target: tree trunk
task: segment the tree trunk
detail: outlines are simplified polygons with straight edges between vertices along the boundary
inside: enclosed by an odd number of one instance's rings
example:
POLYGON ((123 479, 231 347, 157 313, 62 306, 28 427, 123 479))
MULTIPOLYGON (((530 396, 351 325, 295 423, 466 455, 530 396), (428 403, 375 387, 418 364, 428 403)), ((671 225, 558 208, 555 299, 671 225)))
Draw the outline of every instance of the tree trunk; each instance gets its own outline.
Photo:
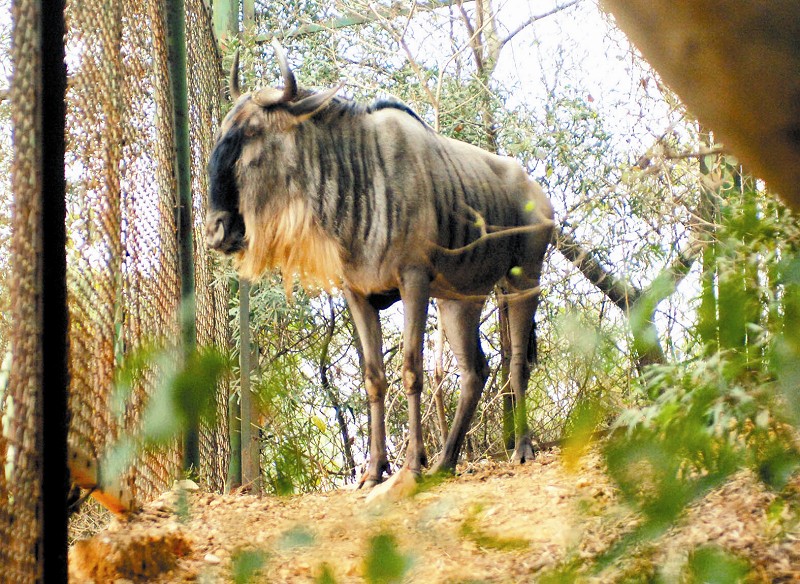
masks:
MULTIPOLYGON (((448 425, 445 412, 443 393, 444 371, 444 332, 441 318, 437 318, 437 329, 435 341, 434 391, 434 399, 440 433, 442 447, 446 443, 448 432, 448 425)), ((437 317, 438 315, 438 305, 437 307, 437 317)))
POLYGON ((342 439, 344 456, 346 465, 345 471, 349 471, 350 478, 355 481, 356 467, 352 451, 352 443, 343 409, 336 393, 331 385, 328 372, 330 366, 329 347, 335 332, 335 308, 331 297, 329 297, 330 316, 325 338, 323 340, 319 361, 319 372, 321 385, 334 410, 342 439))
POLYGON ((501 348, 500 355, 500 388, 503 404, 503 441, 507 450, 513 451, 515 447, 514 416, 513 410, 514 404, 509 376, 510 370, 511 346, 510 333, 508 317, 508 306, 503 291, 497 286, 495 290, 498 304, 498 326, 500 334, 500 344, 501 348))
POLYGON ((563 225, 557 225, 554 234, 554 246, 580 270, 582 274, 611 300, 625 315, 629 320, 639 368, 667 361, 660 343, 654 317, 658 304, 670 295, 688 272, 705 247, 705 239, 694 236, 685 249, 680 251, 674 260, 646 289, 641 290, 615 275, 601 263, 593 252, 584 248, 569 234, 564 231, 563 225))

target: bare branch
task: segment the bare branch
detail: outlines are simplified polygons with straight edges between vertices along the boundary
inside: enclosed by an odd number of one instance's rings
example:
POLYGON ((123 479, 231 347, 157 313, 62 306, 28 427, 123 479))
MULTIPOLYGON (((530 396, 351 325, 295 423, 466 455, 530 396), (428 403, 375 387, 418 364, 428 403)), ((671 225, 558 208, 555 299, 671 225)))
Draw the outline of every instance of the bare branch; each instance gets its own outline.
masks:
POLYGON ((500 41, 500 49, 517 35, 530 25, 537 21, 545 18, 576 5, 583 0, 571 0, 565 4, 557 7, 545 13, 539 15, 533 16, 524 22, 514 30, 504 39, 500 41))
POLYGON ((332 298, 328 296, 328 306, 331 314, 327 320, 327 327, 319 355, 319 362, 318 366, 321 385, 331 403, 334 410, 342 439, 343 449, 347 470, 351 480, 355 480, 356 472, 356 465, 353 457, 351 439, 342 406, 330 381, 328 373, 330 366, 329 348, 335 332, 336 322, 336 313, 332 298))
MULTIPOLYGON (((281 40, 315 34, 323 31, 327 31, 350 27, 374 22, 374 16, 365 15, 349 9, 344 16, 326 21, 322 23, 308 23, 284 33, 278 32, 269 34, 259 35, 255 38, 256 43, 269 43, 274 38, 281 40)), ((413 2, 411 8, 381 7, 372 8, 372 12, 384 19, 391 19, 403 16, 410 16, 415 10, 424 10, 431 11, 436 9, 450 7, 459 0, 431 0, 423 3, 413 2)))
POLYGON ((543 229, 550 228, 552 223, 548 222, 543 224, 514 227, 501 228, 496 231, 488 232, 464 246, 452 249, 436 245, 434 247, 441 253, 448 255, 458 255, 467 252, 484 243, 488 240, 498 238, 539 231, 543 229))
POLYGON ((724 147, 720 146, 714 146, 716 147, 702 148, 696 151, 690 151, 665 155, 665 158, 671 160, 698 158, 708 155, 712 155, 723 154, 728 152, 724 147))

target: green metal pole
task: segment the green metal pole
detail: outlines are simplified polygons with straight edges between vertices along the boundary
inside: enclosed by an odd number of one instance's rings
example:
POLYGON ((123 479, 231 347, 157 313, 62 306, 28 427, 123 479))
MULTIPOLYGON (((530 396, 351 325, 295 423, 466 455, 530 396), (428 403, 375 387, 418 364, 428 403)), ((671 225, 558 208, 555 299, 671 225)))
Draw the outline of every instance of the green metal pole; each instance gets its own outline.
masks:
POLYGON ((225 40, 228 36, 235 36, 238 34, 239 14, 239 5, 238 0, 214 0, 212 8, 212 15, 214 28, 217 38, 221 41, 225 40))
POLYGON ((240 402, 237 398, 236 394, 232 394, 229 398, 228 403, 228 411, 230 430, 230 454, 226 484, 226 492, 230 492, 242 485, 242 451, 241 428, 241 406, 240 402))
POLYGON ((254 26, 255 24, 255 17, 256 13, 255 8, 255 0, 243 0, 243 23, 245 30, 254 26))
MULTIPOLYGON (((185 356, 194 351, 196 344, 196 325, 194 295, 195 291, 192 228, 191 155, 189 133, 186 34, 185 25, 185 7, 184 0, 167 0, 168 51, 173 101, 173 116, 176 153, 176 169, 178 193, 177 218, 179 245, 179 259, 181 278, 181 333, 185 356)), ((199 468, 199 429, 195 426, 187 429, 184 436, 183 453, 183 464, 184 470, 199 468)))
MULTIPOLYGON (((230 446, 230 455, 226 480, 225 492, 230 492, 242 485, 242 469, 241 410, 241 402, 238 395, 234 392, 229 395, 228 402, 229 436, 230 446)), ((230 294, 231 299, 239 294, 239 280, 234 280, 231 287, 230 294)))
MULTIPOLYGON (((230 454, 225 490, 229 491, 242 485, 254 479, 251 453, 252 449, 252 435, 249 379, 250 379, 250 358, 249 283, 242 281, 236 284, 232 294, 239 294, 240 302, 240 392, 238 401, 235 394, 230 396, 228 403, 230 454)), ((213 0, 213 22, 216 36, 219 41, 224 41, 229 37, 236 37, 239 33, 239 0, 213 0)), ((256 466, 256 477, 258 470, 256 466)))

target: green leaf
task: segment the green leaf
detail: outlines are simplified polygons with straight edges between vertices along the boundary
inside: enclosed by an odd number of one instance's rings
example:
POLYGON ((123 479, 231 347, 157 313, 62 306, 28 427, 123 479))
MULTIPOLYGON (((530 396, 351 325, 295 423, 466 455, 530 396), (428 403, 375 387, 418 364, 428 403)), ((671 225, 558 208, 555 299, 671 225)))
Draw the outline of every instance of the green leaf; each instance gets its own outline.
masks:
POLYGON ((284 549, 291 549, 310 546, 314 544, 315 540, 314 534, 307 528, 301 525, 297 525, 283 533, 280 539, 279 546, 284 549))
POLYGON ((763 452, 756 452, 756 469, 762 482, 773 489, 780 490, 785 487, 794 473, 800 466, 800 459, 796 450, 778 439, 772 439, 769 443, 763 446, 763 452))
POLYGON ((159 385, 151 396, 143 417, 142 431, 147 442, 158 444, 165 444, 175 438, 185 429, 203 422, 213 424, 217 413, 216 394, 219 382, 229 370, 229 363, 221 353, 213 349, 204 348, 190 353, 186 358, 182 367, 178 369, 175 362, 177 358, 174 351, 164 350, 153 359, 159 380, 159 385))
POLYGON ((310 418, 312 423, 318 428, 320 432, 324 432, 327 430, 327 426, 323 420, 317 415, 312 415, 310 418))
POLYGON ((536 578, 536 582, 540 584, 573 584, 579 581, 579 570, 580 566, 576 561, 572 561, 545 571, 536 578))
POLYGON ((691 553, 686 568, 687 582, 705 584, 732 584, 743 582, 750 571, 748 563, 744 560, 716 547, 710 546, 698 548, 691 553))
POLYGON ((112 482, 118 479, 122 473, 129 469, 136 453, 136 445, 133 439, 129 436, 123 435, 117 441, 110 445, 107 453, 100 465, 104 476, 102 478, 103 482, 112 482))
POLYGON ((530 545, 530 541, 520 538, 511 538, 501 537, 485 533, 477 524, 477 518, 481 510, 481 506, 474 506, 470 511, 460 529, 460 534, 482 548, 498 550, 499 551, 509 551, 527 549, 530 545))
POLYGON ((598 400, 591 399, 584 399, 579 402, 570 415, 570 429, 563 448, 563 456, 566 469, 575 470, 581 458, 592 444, 594 432, 605 416, 605 410, 598 400))
POLYGON ((185 365, 178 375, 175 380, 174 395, 175 405, 191 425, 201 422, 212 424, 215 422, 217 410, 215 399, 220 379, 228 372, 228 363, 224 356, 218 351, 210 348, 203 348, 193 352, 187 357, 185 365))
POLYGON ((370 584, 387 584, 401 581, 411 565, 410 558, 399 551, 394 536, 388 533, 382 533, 371 538, 363 566, 364 579, 370 584))
POLYGON ((263 567, 266 563, 268 556, 265 552, 257 550, 239 550, 233 554, 231 562, 232 576, 233 581, 237 584, 247 584, 251 582, 257 582, 256 578, 263 567))
POLYGON ((330 565, 326 563, 320 564, 320 573, 316 576, 315 581, 316 584, 336 584, 336 582, 333 571, 330 565))

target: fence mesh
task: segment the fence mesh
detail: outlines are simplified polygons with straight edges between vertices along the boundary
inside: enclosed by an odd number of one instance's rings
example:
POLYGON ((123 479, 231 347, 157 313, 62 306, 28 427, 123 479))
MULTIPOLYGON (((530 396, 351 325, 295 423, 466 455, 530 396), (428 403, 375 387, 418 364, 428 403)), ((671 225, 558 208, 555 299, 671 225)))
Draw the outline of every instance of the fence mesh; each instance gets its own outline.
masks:
MULTIPOLYGON (((119 435, 135 433, 145 403, 158 381, 152 371, 141 375, 123 411, 113 407, 114 373, 126 355, 151 342, 177 347, 179 336, 180 281, 176 221, 177 197, 164 0, 67 0, 67 249, 70 326, 71 415, 70 444, 98 458, 119 435)), ((10 242, 2 257, 10 257, 11 332, 3 347, 10 343, 12 357, 8 384, 0 384, 1 421, 0 458, 0 581, 25 582, 40 578, 37 550, 39 529, 39 405, 36 397, 41 384, 38 305, 39 259, 37 253, 40 200, 37 178, 36 85, 39 44, 35 0, 15 0, 12 7, 13 29, 11 108, 14 140, 11 193, 3 194, 14 205, 10 242)), ((195 272, 198 344, 226 347, 229 341, 227 318, 228 288, 199 236, 204 218, 206 189, 205 166, 218 119, 221 93, 219 61, 209 10, 201 0, 186 0, 196 265, 195 272)), ((167 487, 180 471, 180 453, 177 445, 168 452, 144 453, 137 458, 124 477, 137 503, 143 503, 167 487)), ((219 424, 201 430, 201 478, 211 490, 222 490, 229 452, 227 438, 227 386, 218 392, 219 424)))
POLYGON ((4 579, 9 582, 24 582, 38 580, 41 574, 38 549, 41 522, 39 502, 41 490, 40 471, 41 463, 40 452, 41 405, 37 400, 42 380, 41 361, 41 323, 39 313, 38 294, 41 270, 37 244, 40 239, 41 200, 38 170, 39 140, 36 122, 38 112, 36 75, 39 63, 36 5, 32 2, 13 4, 14 38, 11 52, 16 71, 11 84, 13 137, 12 190, 14 194, 10 247, 11 344, 13 353, 8 384, 2 391, 2 433, 0 437, 0 450, 5 472, 0 472, 0 561, 4 579))
MULTIPOLYGON (((189 70, 189 111, 192 141, 192 169, 194 236, 197 324, 198 344, 227 346, 230 340, 227 279, 220 277, 222 270, 216 257, 209 254, 203 237, 208 187, 205 166, 209 158, 219 119, 222 74, 217 44, 212 32, 210 12, 202 0, 187 0, 187 58, 189 70)), ((217 393, 217 428, 202 428, 200 439, 201 476, 210 488, 219 491, 223 490, 230 452, 228 437, 228 386, 217 393)))

